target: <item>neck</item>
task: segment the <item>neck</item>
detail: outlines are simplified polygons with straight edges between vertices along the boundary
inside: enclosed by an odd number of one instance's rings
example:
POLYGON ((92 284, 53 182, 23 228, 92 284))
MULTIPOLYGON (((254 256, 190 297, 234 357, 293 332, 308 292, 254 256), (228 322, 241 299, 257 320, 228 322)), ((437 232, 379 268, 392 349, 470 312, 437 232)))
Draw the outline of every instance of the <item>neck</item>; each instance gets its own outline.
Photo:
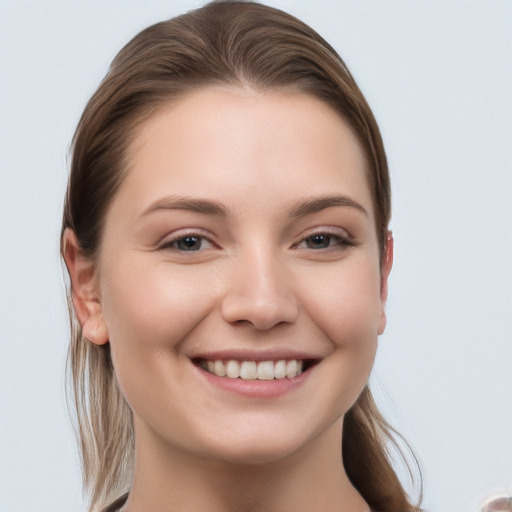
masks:
POLYGON ((285 512, 308 512, 312 510, 326 512, 366 512, 368 507, 346 475, 341 458, 342 421, 339 421, 311 443, 283 459, 264 463, 246 463, 218 460, 186 452, 164 443, 162 439, 136 426, 137 439, 133 486, 123 512, 167 512, 171 511, 194 512, 205 510, 212 512, 259 512, 266 510, 285 512))

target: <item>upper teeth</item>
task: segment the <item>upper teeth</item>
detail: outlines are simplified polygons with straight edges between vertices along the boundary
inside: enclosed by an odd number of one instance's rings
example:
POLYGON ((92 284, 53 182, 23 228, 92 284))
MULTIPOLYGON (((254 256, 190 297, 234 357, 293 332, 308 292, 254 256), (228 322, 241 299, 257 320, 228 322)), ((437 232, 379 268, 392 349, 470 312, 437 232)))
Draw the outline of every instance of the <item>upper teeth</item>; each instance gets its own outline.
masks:
POLYGON ((226 361, 218 360, 209 360, 200 362, 201 367, 211 373, 219 377, 240 378, 244 380, 268 380, 288 378, 293 378, 302 372, 303 365, 303 361, 297 360, 259 361, 261 362, 251 361, 244 361, 230 360, 226 361))

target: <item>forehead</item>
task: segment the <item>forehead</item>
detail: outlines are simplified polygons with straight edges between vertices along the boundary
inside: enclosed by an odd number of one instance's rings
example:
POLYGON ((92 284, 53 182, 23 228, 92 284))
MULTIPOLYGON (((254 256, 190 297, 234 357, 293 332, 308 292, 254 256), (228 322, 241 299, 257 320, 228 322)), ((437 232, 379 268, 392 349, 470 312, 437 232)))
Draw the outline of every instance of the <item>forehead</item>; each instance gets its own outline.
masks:
POLYGON ((251 90, 227 87, 211 87, 196 90, 167 105, 141 124, 136 131, 129 149, 126 181, 121 188, 120 195, 130 195, 133 208, 141 208, 165 194, 184 195, 196 194, 200 196, 223 195, 221 199, 242 207, 251 205, 265 208, 273 200, 279 204, 307 195, 331 195, 336 192, 353 195, 371 212, 372 206, 366 175, 365 159, 359 143, 348 124, 327 104, 311 96, 297 92, 262 93, 251 90))

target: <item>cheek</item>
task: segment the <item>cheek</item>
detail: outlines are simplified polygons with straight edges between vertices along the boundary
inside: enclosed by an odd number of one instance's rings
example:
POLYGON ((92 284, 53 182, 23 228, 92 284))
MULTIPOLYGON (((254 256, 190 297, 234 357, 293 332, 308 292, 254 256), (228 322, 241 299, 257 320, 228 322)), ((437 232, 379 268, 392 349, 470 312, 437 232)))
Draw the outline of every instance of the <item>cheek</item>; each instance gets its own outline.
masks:
MULTIPOLYGON (((161 399, 155 389, 164 390, 169 384, 169 375, 174 376, 172 382, 181 382, 183 378, 183 365, 176 364, 186 357, 180 353, 181 344, 209 312, 213 302, 210 288, 200 285, 206 282, 200 272, 196 272, 196 280, 185 266, 182 270, 163 263, 149 266, 146 258, 135 257, 117 261, 103 273, 107 277, 102 284, 102 306, 108 330, 113 364, 119 385, 127 401, 134 411, 149 417, 162 409, 161 399)), ((180 408, 179 397, 174 397, 176 403, 172 407, 180 408)))
POLYGON ((316 276, 316 283, 324 283, 320 286, 308 287, 309 292, 301 294, 306 297, 305 304, 311 319, 326 333, 328 337, 335 345, 346 349, 363 350, 368 346, 375 346, 377 339, 379 322, 382 306, 380 298, 380 274, 378 266, 362 257, 360 261, 354 259, 353 263, 330 269, 323 277, 316 276))
POLYGON ((168 350, 178 347, 180 342, 207 313, 212 301, 208 288, 200 285, 205 282, 199 272, 194 279, 186 269, 172 268, 162 262, 152 267, 147 264, 138 264, 137 258, 123 262, 119 262, 108 271, 109 278, 104 287, 107 291, 104 295, 103 309, 113 350, 119 349, 147 354, 148 349, 157 348, 168 350))
POLYGON ((380 272, 378 266, 365 258, 358 259, 343 261, 339 266, 326 270, 319 271, 316 276, 312 274, 308 275, 309 285, 304 281, 301 295, 306 298, 303 302, 305 315, 311 327, 311 336, 318 335, 318 329, 322 332, 321 338, 328 344, 329 357, 324 358, 322 372, 318 374, 318 389, 324 390, 317 397, 322 410, 327 411, 325 420, 333 422, 346 413, 355 402, 366 384, 373 368, 378 342, 378 324, 381 308, 380 293, 380 272))

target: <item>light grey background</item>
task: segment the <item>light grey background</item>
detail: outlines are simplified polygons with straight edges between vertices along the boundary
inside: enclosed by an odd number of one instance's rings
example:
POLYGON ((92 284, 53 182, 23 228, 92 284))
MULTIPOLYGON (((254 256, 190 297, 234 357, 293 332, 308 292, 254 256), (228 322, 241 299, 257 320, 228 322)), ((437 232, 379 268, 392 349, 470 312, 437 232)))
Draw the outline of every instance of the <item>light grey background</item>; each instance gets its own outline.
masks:
MULTIPOLYGON (((425 508, 438 512, 476 512, 487 495, 512 490, 512 3, 508 1, 318 1, 268 0, 270 4, 290 11, 317 29, 344 57, 374 109, 388 152, 394 191, 394 214, 392 224, 396 241, 396 258, 391 280, 388 330, 381 340, 373 385, 384 412, 417 450, 425 478, 425 508)), ((0 512, 65 512, 82 510, 78 461, 64 401, 64 366, 68 334, 66 309, 58 252, 59 224, 67 171, 66 154, 78 117, 116 52, 138 31, 152 23, 200 5, 202 1, 33 1, 0 1, 0 512)))

